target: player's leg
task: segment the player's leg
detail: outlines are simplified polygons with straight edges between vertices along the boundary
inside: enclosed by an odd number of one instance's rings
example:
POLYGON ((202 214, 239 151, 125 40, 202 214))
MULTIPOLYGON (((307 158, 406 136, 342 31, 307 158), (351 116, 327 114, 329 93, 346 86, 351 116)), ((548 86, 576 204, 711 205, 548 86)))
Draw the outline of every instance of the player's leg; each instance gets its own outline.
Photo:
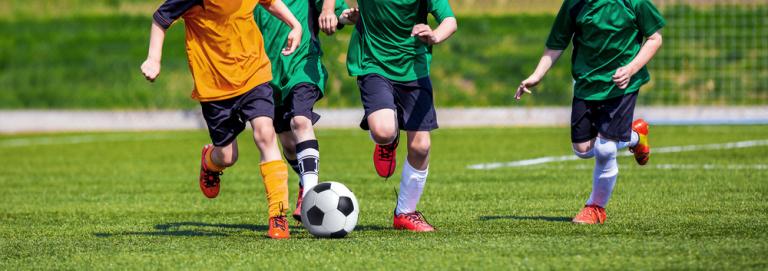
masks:
POLYGON ((241 101, 240 108, 243 118, 248 119, 253 129, 253 139, 261 155, 260 171, 264 185, 268 203, 269 225, 268 237, 276 239, 289 238, 290 235, 286 218, 286 210, 288 206, 288 189, 287 182, 288 178, 287 165, 283 162, 278 144, 273 122, 274 114, 274 106, 271 87, 267 84, 263 84, 253 89, 246 98, 241 101))
POLYGON ((212 143, 202 147, 199 181, 200 188, 204 195, 209 198, 214 198, 218 196, 220 189, 220 177, 224 169, 233 165, 238 160, 238 152, 236 138, 239 133, 245 128, 245 123, 241 121, 237 114, 232 114, 232 109, 236 107, 237 98, 227 100, 201 103, 202 112, 207 125, 212 143))
POLYGON ((403 127, 407 132, 407 141, 408 153, 403 168, 395 213, 392 225, 397 229, 404 229, 421 232, 426 232, 435 230, 417 210, 417 206, 420 200, 427 180, 431 145, 430 131, 437 128, 436 114, 434 108, 431 83, 428 77, 416 81, 405 83, 399 83, 395 85, 398 101, 402 109, 403 127))
POLYGON ((300 166, 296 154, 296 148, 297 140, 295 135, 291 130, 291 121, 292 117, 288 114, 290 112, 291 94, 283 102, 283 104, 275 107, 275 116, 273 124, 282 148, 283 155, 288 164, 298 176, 298 185, 299 189, 297 197, 296 206, 293 213, 293 217, 300 222, 300 209, 303 193, 302 178, 300 166))
POLYGON ((366 130, 370 130, 371 137, 376 144, 373 156, 374 165, 377 172, 381 177, 389 177, 393 174, 396 167, 396 149, 399 142, 399 126, 397 113, 395 104, 394 91, 391 81, 379 75, 373 74, 358 77, 358 85, 360 89, 362 102, 365 110, 365 114, 361 123, 360 127, 366 130))
POLYGON ((593 173, 593 184, 592 191, 584 209, 574 218, 573 222, 584 224, 603 224, 606 219, 605 208, 613 192, 619 171, 618 163, 616 159, 618 151, 622 148, 637 143, 633 141, 633 133, 631 125, 633 116, 635 102, 637 93, 634 93, 603 101, 596 101, 590 108, 593 114, 593 126, 599 130, 599 136, 594 142, 593 152, 595 159, 595 165, 593 173))
POLYGON ((319 163, 320 159, 319 144, 314 132, 313 126, 321 117, 312 110, 316 101, 321 98, 321 91, 315 84, 299 84, 292 89, 287 100, 288 110, 286 116, 290 118, 290 127, 294 140, 294 150, 297 167, 300 178, 300 190, 298 195, 296 208, 293 215, 295 219, 301 221, 301 214, 300 209, 304 194, 310 189, 317 185, 319 178, 319 163))

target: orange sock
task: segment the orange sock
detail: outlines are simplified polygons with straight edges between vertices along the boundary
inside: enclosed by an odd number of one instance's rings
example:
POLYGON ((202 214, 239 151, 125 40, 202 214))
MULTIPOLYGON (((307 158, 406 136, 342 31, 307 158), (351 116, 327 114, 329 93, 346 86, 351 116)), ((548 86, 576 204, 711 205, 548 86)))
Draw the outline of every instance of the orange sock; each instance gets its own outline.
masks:
POLYGON ((266 162, 260 164, 260 168, 267 197, 269 209, 269 217, 282 216, 286 215, 285 207, 288 207, 288 169, 286 164, 281 160, 276 160, 272 161, 266 162))
POLYGON ((211 147, 206 151, 205 156, 205 162, 207 169, 212 171, 219 172, 223 171, 225 168, 214 163, 213 158, 212 160, 212 155, 213 149, 216 147, 211 147))

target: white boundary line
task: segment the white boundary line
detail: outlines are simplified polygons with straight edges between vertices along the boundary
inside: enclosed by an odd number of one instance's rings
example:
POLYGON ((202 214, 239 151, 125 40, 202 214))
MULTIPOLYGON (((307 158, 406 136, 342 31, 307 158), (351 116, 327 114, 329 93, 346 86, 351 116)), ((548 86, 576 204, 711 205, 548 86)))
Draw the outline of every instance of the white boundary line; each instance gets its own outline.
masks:
MULTIPOLYGON (((666 153, 671 153, 697 151, 710 150, 714 150, 733 149, 755 147, 768 145, 768 139, 761 140, 755 140, 714 144, 698 145, 676 146, 653 148, 651 154, 666 153)), ((566 155, 562 156, 549 156, 530 159, 507 162, 500 162, 477 164, 467 166, 468 169, 481 170, 491 170, 500 168, 521 167, 556 162, 576 160, 581 159, 574 155, 566 155)), ((622 156, 629 156, 633 154, 624 152, 619 155, 622 156)))
POLYGON ((37 137, 17 138, 0 140, 0 147, 24 147, 29 146, 52 145, 81 144, 86 143, 109 142, 143 141, 160 140, 178 138, 178 135, 162 134, 120 134, 118 135, 89 135, 71 136, 49 137, 37 137))

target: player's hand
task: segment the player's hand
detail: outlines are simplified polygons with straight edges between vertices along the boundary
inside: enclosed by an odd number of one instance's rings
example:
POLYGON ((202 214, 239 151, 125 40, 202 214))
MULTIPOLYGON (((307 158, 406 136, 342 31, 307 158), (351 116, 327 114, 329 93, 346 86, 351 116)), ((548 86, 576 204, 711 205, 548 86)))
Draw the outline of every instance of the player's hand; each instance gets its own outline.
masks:
POLYGON ((627 88, 632 76, 637 72, 632 69, 632 68, 628 66, 624 66, 624 67, 619 68, 612 77, 613 80, 616 85, 621 89, 625 89, 627 88))
POLYGON ((411 36, 415 36, 423 42, 427 44, 431 45, 439 43, 439 42, 433 32, 429 25, 423 24, 418 24, 416 25, 415 25, 412 31, 411 36))
POLYGON ((532 75, 528 78, 521 82, 521 83, 518 87, 516 92, 515 97, 516 100, 520 100, 523 95, 527 93, 527 94, 531 94, 530 88, 534 87, 540 83, 541 78, 532 75))
POLYGON ((357 8, 348 8, 350 9, 345 9, 342 13, 339 21, 344 24, 355 24, 358 22, 359 18, 359 9, 357 8))
POLYGON ((154 82, 156 78, 157 78, 160 72, 161 64, 159 60, 147 58, 140 67, 142 72, 147 81, 154 82))
POLYGON ((335 14, 334 10, 323 10, 319 17, 319 22, 320 30, 327 34, 327 35, 331 35, 335 33, 337 29, 338 22, 338 18, 335 14))
POLYGON ((287 39, 286 47, 282 50, 282 54, 286 56, 292 54, 298 47, 301 41, 302 35, 302 28, 300 27, 296 27, 291 30, 291 31, 288 36, 287 39))

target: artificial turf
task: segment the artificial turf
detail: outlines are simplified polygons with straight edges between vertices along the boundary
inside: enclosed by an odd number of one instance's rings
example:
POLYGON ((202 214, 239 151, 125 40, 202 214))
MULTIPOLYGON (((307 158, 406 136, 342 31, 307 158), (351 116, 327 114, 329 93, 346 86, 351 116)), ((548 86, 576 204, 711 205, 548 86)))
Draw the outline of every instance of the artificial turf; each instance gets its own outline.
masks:
MULTIPOLYGON (((608 222, 600 226, 573 225, 567 221, 581 208, 590 191, 592 161, 564 161, 524 167, 483 170, 467 169, 470 164, 508 161, 571 154, 567 128, 486 128, 478 129, 441 129, 434 132, 430 177, 419 208, 440 231, 423 235, 390 229, 397 177, 386 181, 376 176, 370 161, 372 146, 367 134, 358 130, 318 130, 321 147, 321 180, 341 181, 355 192, 361 207, 359 227, 344 240, 315 239, 299 226, 292 227, 292 239, 280 241, 266 239, 266 203, 258 170, 258 154, 246 133, 240 136, 241 160, 224 174, 221 195, 212 201, 203 197, 197 185, 199 148, 208 141, 203 131, 24 135, 0 136, 0 186, 3 194, 0 203, 0 270, 37 269, 312 269, 393 269, 756 269, 768 269, 768 146, 733 149, 654 154, 649 165, 641 168, 629 157, 621 157, 619 181, 608 209, 608 222)), ((725 126, 657 127, 652 127, 654 147, 705 144, 768 139, 768 126, 725 126)), ((295 200, 296 176, 291 173, 291 201, 295 200)), ((401 145, 400 164, 405 153, 401 145)))

